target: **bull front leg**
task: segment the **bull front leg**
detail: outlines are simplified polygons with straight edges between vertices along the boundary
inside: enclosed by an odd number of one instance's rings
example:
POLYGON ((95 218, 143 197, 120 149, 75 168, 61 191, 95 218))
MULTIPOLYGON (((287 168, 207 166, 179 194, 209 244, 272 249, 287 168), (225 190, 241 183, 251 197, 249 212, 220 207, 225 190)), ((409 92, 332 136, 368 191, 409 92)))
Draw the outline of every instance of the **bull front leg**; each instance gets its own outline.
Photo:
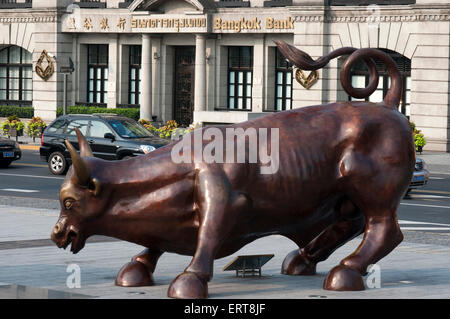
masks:
POLYGON ((248 205, 247 197, 242 194, 233 191, 227 178, 221 169, 206 168, 198 172, 195 190, 195 199, 198 206, 199 223, 199 227, 196 250, 191 262, 184 272, 175 278, 168 290, 168 297, 175 298, 180 298, 199 299, 208 297, 208 289, 207 282, 213 277, 213 263, 216 255, 222 243, 228 236, 232 230, 240 213, 244 212, 248 205))
POLYGON ((149 249, 146 249, 139 254, 133 257, 131 261, 122 267, 117 276, 115 283, 117 286, 130 287, 151 286, 154 285, 153 274, 156 267, 157 262, 159 258, 163 253, 162 251, 149 249))

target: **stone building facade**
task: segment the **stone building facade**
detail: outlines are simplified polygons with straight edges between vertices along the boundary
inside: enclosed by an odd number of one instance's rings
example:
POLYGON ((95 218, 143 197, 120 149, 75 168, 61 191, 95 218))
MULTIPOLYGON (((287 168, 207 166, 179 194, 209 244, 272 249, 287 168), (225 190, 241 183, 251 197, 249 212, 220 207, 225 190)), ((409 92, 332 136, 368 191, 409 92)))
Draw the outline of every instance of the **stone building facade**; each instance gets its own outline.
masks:
MULTIPOLYGON (((428 137, 425 150, 450 151, 450 3, 446 0, 403 0, 397 1, 375 0, 352 1, 328 0, 215 1, 211 0, 99 0, 95 1, 47 0, 0 1, 0 104, 34 105, 36 115, 48 120, 55 118, 57 106, 62 106, 64 97, 64 72, 73 64, 73 71, 67 78, 67 97, 69 105, 97 105, 110 108, 123 107, 140 107, 141 118, 163 121, 174 119, 186 126, 192 122, 210 124, 235 123, 282 110, 349 99, 339 83, 339 70, 342 60, 334 60, 317 74, 317 80, 308 90, 295 80, 296 72, 277 51, 273 39, 283 40, 305 51, 315 58, 344 46, 381 48, 395 59, 404 78, 404 93, 400 109, 428 137)), ((380 64, 380 87, 369 100, 381 100, 390 83, 380 64)), ((364 86, 368 76, 362 66, 355 69, 352 79, 354 86, 364 86)))

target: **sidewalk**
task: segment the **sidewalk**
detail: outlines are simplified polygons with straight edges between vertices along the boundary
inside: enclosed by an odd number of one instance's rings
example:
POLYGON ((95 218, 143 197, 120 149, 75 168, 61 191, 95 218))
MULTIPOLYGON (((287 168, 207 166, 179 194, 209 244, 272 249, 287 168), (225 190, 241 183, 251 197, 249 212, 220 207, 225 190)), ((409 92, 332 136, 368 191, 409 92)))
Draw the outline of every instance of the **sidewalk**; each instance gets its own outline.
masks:
POLYGON ((430 172, 436 174, 442 173, 446 174, 450 174, 450 153, 436 152, 435 152, 426 151, 421 154, 417 154, 417 157, 422 158, 425 162, 430 172))
MULTIPOLYGON (((167 298, 167 290, 170 283, 189 264, 191 257, 167 253, 161 257, 155 272, 155 286, 149 287, 130 288, 116 287, 114 283, 115 277, 120 268, 134 255, 141 251, 143 247, 122 241, 106 241, 96 236, 97 242, 89 240, 85 248, 77 255, 73 255, 67 250, 58 249, 48 238, 52 228, 60 213, 56 210, 24 208, 8 206, 0 206, 0 281, 3 285, 3 296, 7 293, 14 294, 14 287, 5 286, 14 284, 26 286, 30 294, 48 290, 59 292, 59 298, 68 298, 85 297, 106 299, 111 298, 130 299, 139 298, 167 298), (69 275, 68 266, 73 264, 79 265, 81 272, 81 288, 69 289, 66 284, 69 275)), ((444 246, 408 243, 404 242, 390 254, 379 262, 381 287, 358 292, 332 292, 321 289, 328 270, 339 264, 340 260, 355 250, 361 239, 360 237, 348 243, 339 249, 326 261, 318 265, 316 276, 285 276, 280 274, 280 267, 285 256, 296 247, 294 243, 282 236, 270 236, 253 242, 234 254, 214 262, 214 277, 208 286, 211 299, 298 299, 302 298, 359 299, 442 298, 450 298, 450 247, 444 246), (266 254, 276 254, 262 269, 262 277, 236 278, 234 272, 223 272, 222 268, 237 255, 266 254)), ((41 298, 48 298, 48 294, 43 293, 41 298)), ((0 284, 0 295, 2 292, 2 284, 0 284)))

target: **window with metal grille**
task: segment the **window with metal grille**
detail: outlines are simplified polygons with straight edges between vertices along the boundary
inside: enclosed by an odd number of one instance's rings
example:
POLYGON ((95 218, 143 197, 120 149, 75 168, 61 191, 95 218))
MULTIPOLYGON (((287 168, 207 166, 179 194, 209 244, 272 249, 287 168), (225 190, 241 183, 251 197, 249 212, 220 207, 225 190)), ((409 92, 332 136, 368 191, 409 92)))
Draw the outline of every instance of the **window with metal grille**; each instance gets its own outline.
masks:
POLYGON ((32 78, 32 54, 23 48, 16 46, 10 46, 0 51, 0 102, 4 102, 7 104, 11 104, 8 102, 13 102, 12 104, 21 104, 28 105, 32 100, 32 87, 33 83, 32 78))
POLYGON ((292 88, 293 70, 292 65, 282 54, 277 47, 276 52, 276 66, 275 73, 276 71, 275 90, 275 110, 277 111, 290 110, 292 107, 292 88))
POLYGON ((236 0, 218 0, 220 1, 216 1, 217 8, 218 7, 250 7, 250 1, 236 0))
POLYGON ((88 103, 107 103, 107 93, 108 71, 108 45, 88 45, 88 103))
POLYGON ((230 46, 228 52, 228 109, 251 110, 252 106, 252 90, 253 68, 253 47, 247 46, 238 47, 230 46))
POLYGON ((415 4, 417 0, 328 0, 328 5, 337 6, 358 6, 379 5, 404 5, 415 4))
POLYGON ((140 75, 141 71, 141 67, 142 45, 130 45, 129 64, 129 89, 128 104, 140 104, 140 90, 141 84, 140 86, 141 80, 140 75))

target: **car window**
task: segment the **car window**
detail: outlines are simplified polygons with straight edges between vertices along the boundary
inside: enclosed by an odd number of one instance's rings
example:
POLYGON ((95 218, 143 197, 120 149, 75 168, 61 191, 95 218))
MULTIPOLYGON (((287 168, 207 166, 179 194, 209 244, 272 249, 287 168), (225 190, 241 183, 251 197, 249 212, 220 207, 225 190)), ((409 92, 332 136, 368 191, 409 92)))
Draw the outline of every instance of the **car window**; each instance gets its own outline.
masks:
POLYGON ((71 121, 67 126, 66 131, 65 129, 65 134, 70 135, 76 135, 75 128, 78 128, 81 132, 82 134, 86 136, 87 134, 87 130, 89 123, 89 121, 87 120, 73 120, 75 121, 71 121))
POLYGON ((131 139, 135 138, 139 138, 152 137, 153 135, 146 129, 135 121, 130 119, 116 119, 107 121, 113 128, 121 137, 131 139))
POLYGON ((90 137, 103 138, 106 132, 107 133, 111 133, 112 135, 112 131, 108 128, 106 124, 100 121, 91 121, 90 133, 89 135, 90 137))
POLYGON ((57 120, 48 128, 47 132, 51 133, 62 134, 66 125, 66 121, 62 119, 58 120, 57 120))

